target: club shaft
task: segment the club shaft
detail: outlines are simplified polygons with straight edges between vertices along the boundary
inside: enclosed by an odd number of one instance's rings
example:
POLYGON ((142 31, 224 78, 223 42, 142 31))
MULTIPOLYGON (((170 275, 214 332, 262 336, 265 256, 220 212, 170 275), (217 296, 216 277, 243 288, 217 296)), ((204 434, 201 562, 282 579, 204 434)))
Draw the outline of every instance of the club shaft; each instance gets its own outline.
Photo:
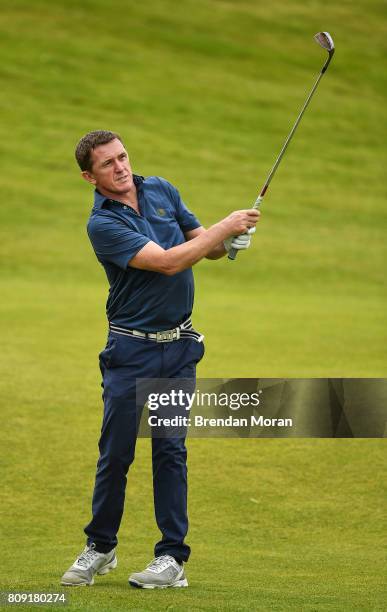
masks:
MULTIPOLYGON (((303 106, 288 136, 285 141, 283 146, 268 176, 265 183, 258 196, 252 208, 259 208, 260 205, 272 179, 293 136, 312 97, 333 56, 334 51, 329 52, 329 56, 319 74, 303 106)), ((228 257, 230 260, 234 260, 237 254, 237 250, 232 248, 229 252, 228 257)))
POLYGON ((277 158, 274 165, 271 170, 261 191, 260 194, 262 197, 264 195, 277 169, 294 134, 300 122, 305 111, 308 106, 313 95, 323 75, 323 72, 320 72, 301 110, 277 158))

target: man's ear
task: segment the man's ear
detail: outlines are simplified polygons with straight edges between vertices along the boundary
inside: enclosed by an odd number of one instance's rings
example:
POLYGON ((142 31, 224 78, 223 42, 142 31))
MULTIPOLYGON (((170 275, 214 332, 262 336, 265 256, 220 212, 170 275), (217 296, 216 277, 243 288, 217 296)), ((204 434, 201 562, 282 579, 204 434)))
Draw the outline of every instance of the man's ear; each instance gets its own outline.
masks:
POLYGON ((82 171, 81 174, 82 177, 88 182, 94 185, 96 185, 96 180, 92 174, 88 171, 82 171))

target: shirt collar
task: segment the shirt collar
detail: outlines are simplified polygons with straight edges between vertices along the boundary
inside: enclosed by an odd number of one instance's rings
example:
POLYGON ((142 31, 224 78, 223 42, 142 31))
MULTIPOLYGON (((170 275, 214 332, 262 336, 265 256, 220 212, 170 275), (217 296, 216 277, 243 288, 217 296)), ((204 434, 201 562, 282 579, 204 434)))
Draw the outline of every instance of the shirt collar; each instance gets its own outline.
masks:
MULTIPOLYGON (((96 210, 102 209, 105 203, 105 202, 109 200, 110 199, 102 194, 96 189, 94 193, 94 204, 93 209, 96 210)), ((142 184, 145 180, 143 176, 134 174, 133 177, 133 181, 135 185, 137 188, 141 188, 142 184)))

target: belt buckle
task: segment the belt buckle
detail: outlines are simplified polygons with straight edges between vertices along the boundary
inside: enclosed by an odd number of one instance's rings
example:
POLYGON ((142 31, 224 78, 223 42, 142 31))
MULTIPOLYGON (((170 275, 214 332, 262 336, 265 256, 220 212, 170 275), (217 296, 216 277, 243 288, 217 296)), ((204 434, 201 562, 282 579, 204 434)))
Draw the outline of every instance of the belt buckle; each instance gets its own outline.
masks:
POLYGON ((159 342, 171 342, 176 339, 180 338, 180 329, 176 328, 175 329, 156 332, 156 341, 159 342))

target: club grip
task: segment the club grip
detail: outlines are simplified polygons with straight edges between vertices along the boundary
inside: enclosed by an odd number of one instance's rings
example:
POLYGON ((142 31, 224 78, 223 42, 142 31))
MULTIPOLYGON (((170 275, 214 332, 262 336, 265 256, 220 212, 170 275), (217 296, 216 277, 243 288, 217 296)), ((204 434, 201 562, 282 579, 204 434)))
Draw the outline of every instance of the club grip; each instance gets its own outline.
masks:
MULTIPOLYGON (((228 254, 228 259, 233 261, 234 260, 235 260, 238 253, 238 250, 233 248, 231 248, 228 254)), ((259 195, 256 200, 252 208, 255 209, 259 209, 261 203, 263 199, 263 196, 259 195)))

